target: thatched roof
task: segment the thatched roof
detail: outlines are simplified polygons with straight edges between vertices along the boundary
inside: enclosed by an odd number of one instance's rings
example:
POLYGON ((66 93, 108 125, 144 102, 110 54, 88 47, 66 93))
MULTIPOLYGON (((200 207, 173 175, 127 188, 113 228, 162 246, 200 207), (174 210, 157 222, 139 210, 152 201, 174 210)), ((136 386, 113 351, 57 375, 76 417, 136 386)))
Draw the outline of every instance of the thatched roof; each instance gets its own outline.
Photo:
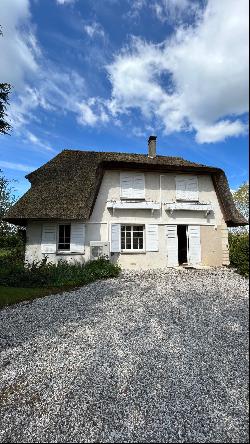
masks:
POLYGON ((223 210, 225 219, 229 227, 248 223, 235 207, 225 174, 221 169, 190 162, 179 157, 158 156, 153 159, 146 155, 123 153, 64 150, 44 165, 25 177, 31 182, 31 187, 9 211, 5 219, 11 223, 25 225, 28 219, 73 219, 88 220, 94 206, 105 169, 139 169, 145 171, 176 171, 208 174, 212 176, 217 194, 223 210))

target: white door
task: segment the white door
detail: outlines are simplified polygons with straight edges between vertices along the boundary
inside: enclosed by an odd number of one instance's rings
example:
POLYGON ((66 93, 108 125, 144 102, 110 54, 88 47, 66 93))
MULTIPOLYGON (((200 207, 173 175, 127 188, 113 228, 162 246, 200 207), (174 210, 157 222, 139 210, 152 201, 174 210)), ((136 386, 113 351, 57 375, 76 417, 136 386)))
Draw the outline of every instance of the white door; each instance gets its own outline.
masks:
POLYGON ((197 265, 201 263, 201 253, 200 232, 200 226, 193 226, 189 225, 187 229, 188 245, 188 264, 191 265, 197 265))
POLYGON ((177 225, 167 225, 166 228, 166 232, 167 252, 167 266, 170 267, 174 267, 179 265, 178 260, 178 242, 177 229, 177 225))

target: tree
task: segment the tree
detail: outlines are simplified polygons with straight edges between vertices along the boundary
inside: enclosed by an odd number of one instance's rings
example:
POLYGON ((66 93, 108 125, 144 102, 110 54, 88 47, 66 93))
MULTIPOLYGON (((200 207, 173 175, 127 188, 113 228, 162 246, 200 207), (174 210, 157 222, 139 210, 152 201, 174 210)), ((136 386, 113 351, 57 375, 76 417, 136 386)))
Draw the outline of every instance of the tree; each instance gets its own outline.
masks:
POLYGON ((5 177, 1 169, 0 171, 0 237, 5 236, 15 231, 15 228, 3 220, 3 218, 7 211, 13 204, 15 202, 15 198, 13 194, 13 189, 11 186, 11 181, 5 177))
MULTIPOLYGON (((245 182, 235 191, 233 191, 232 195, 237 208, 244 217, 248 220, 249 220, 249 183, 245 182)), ((246 232, 250 229, 247 227, 239 227, 239 229, 237 229, 237 232, 246 232)))
MULTIPOLYGON (((7 113, 6 112, 7 105, 9 104, 8 100, 10 91, 11 91, 11 85, 8 83, 0 83, 0 133, 5 134, 9 134, 10 129, 11 131, 11 127, 10 125, 6 120, 7 113)), ((1 25, 0 27, 0 36, 4 35, 2 34, 1 25)))

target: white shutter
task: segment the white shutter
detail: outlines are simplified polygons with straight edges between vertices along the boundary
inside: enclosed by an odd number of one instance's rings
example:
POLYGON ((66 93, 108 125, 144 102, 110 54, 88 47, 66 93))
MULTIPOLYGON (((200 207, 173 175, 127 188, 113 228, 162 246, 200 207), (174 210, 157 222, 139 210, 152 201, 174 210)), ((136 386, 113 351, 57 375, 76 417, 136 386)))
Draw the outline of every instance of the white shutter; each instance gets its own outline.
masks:
POLYGON ((188 261, 189 265, 197 265, 201 263, 201 254, 200 233, 200 226, 188 226, 188 261))
POLYGON ((136 199, 144 199, 145 197, 145 184, 144 173, 137 173, 129 172, 123 173, 124 172, 120 173, 120 194, 121 198, 136 199))
POLYGON ((199 200, 198 191, 198 180, 196 176, 195 176, 188 178, 186 182, 186 200, 194 201, 198 201, 199 200))
POLYGON ((121 248, 120 246, 121 240, 121 231, 120 224, 111 224, 111 252, 120 252, 121 248))
POLYGON ((71 223, 71 229, 70 248, 70 252, 80 253, 84 253, 85 245, 85 224, 78 222, 73 222, 75 223, 71 223))
POLYGON ((57 225, 52 223, 50 224, 43 224, 42 229, 41 251, 43 253, 56 253, 56 249, 57 247, 56 243, 57 225))
POLYGON ((183 176, 181 175, 176 177, 176 199, 178 200, 193 201, 198 201, 199 199, 198 186, 198 180, 197 176, 183 176))
POLYGON ((178 260, 178 242, 177 229, 177 225, 168 225, 166 226, 167 256, 167 266, 170 267, 178 266, 179 265, 178 260))
POLYGON ((144 174, 142 173, 137 173, 133 175, 132 195, 131 197, 137 199, 144 199, 145 197, 145 183, 144 174))
POLYGON ((186 183, 184 179, 180 177, 176 177, 176 200, 185 200, 186 183))
POLYGON ((133 178, 132 174, 128 173, 120 173, 120 194, 121 198, 131 198, 133 182, 133 178))
POLYGON ((147 224, 146 227, 146 251, 158 251, 158 225, 154 224, 147 224))

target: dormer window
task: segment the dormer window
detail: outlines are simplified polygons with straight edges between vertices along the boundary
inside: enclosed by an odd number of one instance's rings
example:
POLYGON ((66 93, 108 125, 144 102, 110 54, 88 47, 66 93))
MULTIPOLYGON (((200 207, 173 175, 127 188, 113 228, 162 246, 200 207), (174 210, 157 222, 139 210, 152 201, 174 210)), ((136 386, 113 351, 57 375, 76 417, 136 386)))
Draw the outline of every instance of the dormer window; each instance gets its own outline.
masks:
POLYGON ((198 180, 197 176, 183 175, 178 175, 180 176, 176 176, 176 200, 179 201, 199 201, 198 180))
POLYGON ((145 180, 144 175, 143 173, 125 172, 121 172, 120 175, 120 195, 121 199, 145 199, 145 180))

